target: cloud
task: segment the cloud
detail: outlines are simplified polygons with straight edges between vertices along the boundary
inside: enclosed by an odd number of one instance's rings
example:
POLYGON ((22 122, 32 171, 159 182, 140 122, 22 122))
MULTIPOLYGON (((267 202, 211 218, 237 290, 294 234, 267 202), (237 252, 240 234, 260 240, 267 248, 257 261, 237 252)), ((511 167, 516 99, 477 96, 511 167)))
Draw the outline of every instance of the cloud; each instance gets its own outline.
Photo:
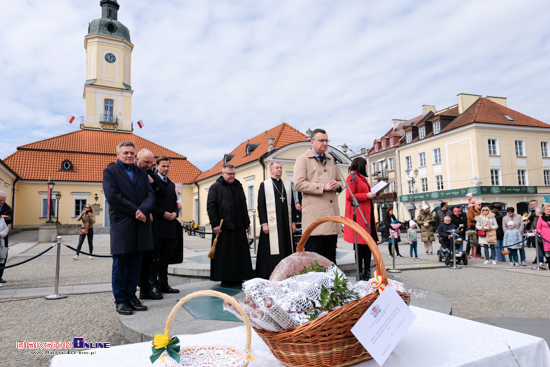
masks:
MULTIPOLYGON (((192 163, 205 171, 240 143, 284 121, 301 130, 318 127, 327 129, 333 145, 347 144, 354 147, 370 147, 373 140, 386 132, 394 118, 408 119, 420 114, 423 103, 443 108, 457 103, 456 95, 463 92, 508 97, 508 107, 549 123, 550 113, 546 107, 550 77, 550 27, 544 15, 550 10, 550 3, 543 1, 400 1, 385 2, 356 0, 330 1, 169 1, 157 2, 120 0, 119 20, 128 27, 135 47, 132 55, 133 121, 144 119, 146 127, 134 133, 187 156, 192 163)), ((49 137, 79 128, 64 122, 67 114, 82 115, 84 107, 82 96, 86 62, 83 40, 89 21, 100 16, 99 2, 66 1, 51 3, 39 1, 17 1, 10 5, 10 12, 0 13, 0 61, 1 157, 11 154, 18 145, 31 142, 21 138, 21 132, 32 131, 35 137, 49 137)))

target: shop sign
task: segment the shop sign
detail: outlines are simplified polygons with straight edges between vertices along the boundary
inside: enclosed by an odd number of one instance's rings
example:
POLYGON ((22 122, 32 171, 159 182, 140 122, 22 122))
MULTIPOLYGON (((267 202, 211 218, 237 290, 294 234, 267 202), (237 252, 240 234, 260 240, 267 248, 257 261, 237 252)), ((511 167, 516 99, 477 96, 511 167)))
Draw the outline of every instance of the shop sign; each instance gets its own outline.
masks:
POLYGON ((463 188, 450 190, 446 190, 422 193, 405 195, 399 197, 400 202, 424 201, 434 199, 438 199, 464 196, 468 193, 472 193, 474 195, 502 195, 525 194, 537 194, 537 186, 475 186, 477 187, 463 188))

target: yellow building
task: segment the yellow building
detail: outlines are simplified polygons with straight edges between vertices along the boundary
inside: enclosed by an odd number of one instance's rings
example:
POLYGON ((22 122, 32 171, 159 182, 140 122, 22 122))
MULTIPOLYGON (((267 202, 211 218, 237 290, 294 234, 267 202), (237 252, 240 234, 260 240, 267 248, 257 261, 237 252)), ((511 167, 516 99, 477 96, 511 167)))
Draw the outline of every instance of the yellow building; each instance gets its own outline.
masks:
MULTIPOLYGON (((175 183, 184 220, 192 220, 192 194, 195 178, 202 172, 182 155, 133 134, 133 125, 131 121, 131 102, 133 92, 131 88, 131 53, 133 49, 128 29, 118 19, 119 6, 116 1, 101 0, 102 17, 91 21, 84 43, 87 55, 86 80, 84 85, 85 115, 81 130, 18 147, 16 152, 6 158, 5 163, 10 169, 0 169, 0 177, 15 194, 14 223, 15 227, 36 226, 47 221, 49 217, 64 224, 76 224, 76 218, 86 203, 92 204, 96 217, 96 226, 108 226, 108 204, 103 196, 102 183, 102 171, 110 162, 116 162, 116 144, 128 140, 133 141, 139 149, 148 148, 157 156, 164 155, 172 159, 170 179, 175 183), (48 181, 54 181, 53 192, 48 193, 48 181), (48 213, 48 194, 51 197, 50 208, 48 213)), ((9 195, 8 203, 12 202, 9 195)))
MULTIPOLYGON (((196 187, 193 191, 194 209, 194 218, 202 225, 209 225, 209 220, 206 209, 206 202, 209 188, 221 175, 222 166, 226 163, 232 163, 236 168, 236 179, 240 181, 244 189, 251 222, 257 207, 257 194, 260 184, 270 177, 269 166, 271 162, 278 161, 282 164, 283 172, 282 179, 290 181, 293 188, 293 171, 296 158, 310 148, 311 144, 307 136, 285 123, 281 124, 242 143, 233 150, 230 154, 226 154, 213 168, 200 174, 196 181, 196 187)), ((346 178, 347 170, 351 162, 345 154, 331 147, 345 163, 341 165, 337 165, 346 178)), ((345 212, 345 194, 340 194, 339 199, 340 211, 343 216, 345 212)), ((256 215, 256 235, 259 235, 260 228, 258 219, 256 215)))
POLYGON ((426 202, 433 208, 443 200, 450 204, 467 203, 465 195, 470 192, 482 202, 499 204, 503 209, 512 205, 520 214, 527 209, 529 200, 536 199, 541 204, 550 194, 550 125, 508 108, 506 98, 496 97, 482 97, 478 95, 459 94, 457 105, 438 111, 432 106, 428 106, 422 118, 404 128, 404 134, 397 149, 399 171, 401 180, 399 201, 405 204, 411 215, 420 204, 426 202))

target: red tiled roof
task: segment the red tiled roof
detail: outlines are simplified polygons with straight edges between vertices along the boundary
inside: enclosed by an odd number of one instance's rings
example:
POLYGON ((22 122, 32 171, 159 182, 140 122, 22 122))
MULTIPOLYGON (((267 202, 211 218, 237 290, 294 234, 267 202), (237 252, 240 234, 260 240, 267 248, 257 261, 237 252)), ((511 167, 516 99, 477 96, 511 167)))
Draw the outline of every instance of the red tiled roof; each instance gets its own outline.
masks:
POLYGON ((148 148, 157 156, 164 155, 171 158, 171 168, 169 176, 173 182, 186 184, 191 183, 202 172, 185 158, 186 157, 136 135, 124 133, 86 130, 80 130, 18 147, 16 152, 6 158, 4 162, 24 180, 48 180, 48 176, 54 181, 101 182, 103 170, 109 163, 116 162, 116 145, 121 142, 127 140, 133 141, 138 150, 148 148), (60 172, 61 165, 64 160, 69 160, 73 165, 74 172, 60 172))
MULTIPOLYGON (((235 156, 227 163, 230 163, 237 167, 256 160, 267 153, 269 146, 268 139, 271 135, 274 139, 274 148, 278 149, 290 144, 307 140, 307 136, 289 125, 285 123, 279 125, 256 136, 242 143, 233 150, 230 154, 235 156), (259 144, 255 150, 247 156, 246 151, 247 144, 259 144)), ((198 181, 221 173, 221 170, 224 163, 222 158, 213 168, 200 174, 195 180, 198 181)))
POLYGON ((483 123, 503 125, 519 126, 538 127, 549 128, 550 125, 535 119, 485 98, 480 98, 475 102, 465 111, 442 130, 444 132, 464 126, 473 123, 483 123), (508 120, 504 115, 510 116, 513 120, 513 121, 508 120))

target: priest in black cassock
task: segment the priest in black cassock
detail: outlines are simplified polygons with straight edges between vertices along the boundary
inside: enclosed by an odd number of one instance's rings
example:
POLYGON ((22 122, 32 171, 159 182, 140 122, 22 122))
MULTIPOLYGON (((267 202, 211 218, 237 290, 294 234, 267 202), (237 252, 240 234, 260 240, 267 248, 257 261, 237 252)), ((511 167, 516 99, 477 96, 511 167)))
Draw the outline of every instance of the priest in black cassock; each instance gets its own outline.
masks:
POLYGON ((270 165, 271 178, 261 183, 258 195, 258 214, 262 229, 260 235, 256 265, 256 277, 268 279, 274 269, 281 260, 293 252, 292 234, 296 231, 296 224, 293 219, 296 218, 296 209, 290 183, 281 179, 282 173, 282 165, 278 162, 272 162, 270 165))
POLYGON ((247 234, 250 230, 250 224, 244 191, 240 182, 235 179, 235 167, 231 164, 225 164, 222 168, 222 175, 209 189, 207 200, 207 211, 214 235, 219 235, 214 257, 211 261, 211 269, 210 279, 214 281, 221 281, 221 286, 232 286, 241 284, 245 280, 253 278, 253 272, 247 234), (224 223, 220 226, 222 218, 224 223))

